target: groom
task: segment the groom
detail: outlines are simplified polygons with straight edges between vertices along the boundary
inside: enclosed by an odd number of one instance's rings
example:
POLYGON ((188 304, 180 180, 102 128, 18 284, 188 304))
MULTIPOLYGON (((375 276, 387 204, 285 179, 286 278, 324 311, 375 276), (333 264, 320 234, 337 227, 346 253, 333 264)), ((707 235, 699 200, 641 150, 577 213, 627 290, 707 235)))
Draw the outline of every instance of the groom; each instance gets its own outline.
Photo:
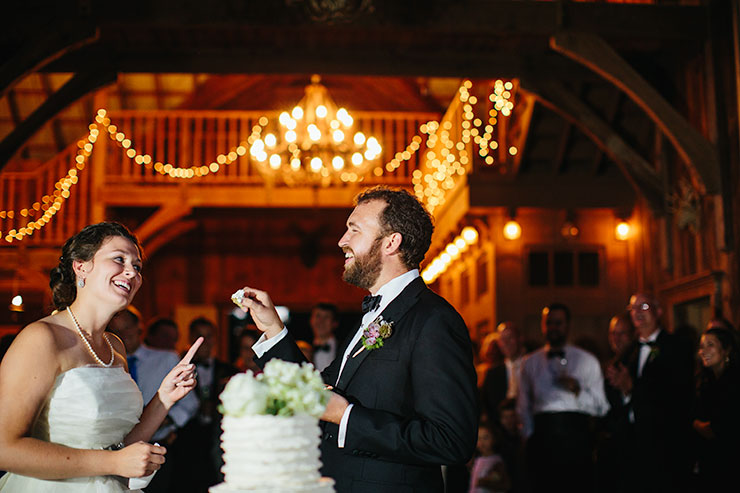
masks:
MULTIPOLYGON (((468 331, 461 317, 446 301, 428 289, 420 277, 418 267, 430 245, 433 226, 430 215, 416 199, 406 191, 376 187, 357 196, 357 204, 347 222, 347 231, 338 243, 345 255, 344 281, 371 292, 363 302, 364 317, 356 332, 350 335, 337 350, 337 357, 322 373, 325 383, 333 389, 322 423, 322 473, 335 479, 337 492, 370 493, 443 492, 443 482, 440 465, 465 464, 474 452, 477 434, 476 380, 468 331), (378 344, 377 333, 382 337, 382 347, 367 348, 378 344)), ((298 362, 305 360, 292 338, 283 326, 267 293, 245 287, 244 308, 248 309, 264 334, 253 349, 261 366, 273 357, 298 362)))

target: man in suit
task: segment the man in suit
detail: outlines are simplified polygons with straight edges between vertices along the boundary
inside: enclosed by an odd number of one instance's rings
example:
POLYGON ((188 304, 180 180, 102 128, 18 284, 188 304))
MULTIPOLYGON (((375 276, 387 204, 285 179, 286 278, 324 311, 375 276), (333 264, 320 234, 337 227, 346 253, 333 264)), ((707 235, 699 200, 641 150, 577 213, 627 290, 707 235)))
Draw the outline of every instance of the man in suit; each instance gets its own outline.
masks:
POLYGON ((338 310, 335 305, 328 303, 318 303, 312 308, 309 322, 313 335, 313 364, 319 371, 323 371, 335 359, 338 343, 334 335, 339 323, 338 310))
POLYGON ((631 491, 685 491, 689 483, 690 465, 690 416, 693 393, 693 354, 690 344, 665 330, 660 324, 662 309, 655 299, 645 293, 636 293, 630 299, 628 307, 638 338, 626 351, 623 364, 628 370, 629 376, 621 385, 625 402, 629 408, 629 420, 634 424, 633 469, 635 476, 631 491))
MULTIPOLYGON (((468 331, 461 317, 446 301, 428 289, 420 277, 418 267, 430 245, 433 227, 431 216, 409 192, 379 187, 368 190, 358 196, 356 205, 347 222, 347 231, 338 243, 345 256, 344 280, 372 293, 363 302, 365 314, 359 327, 339 347, 337 357, 322 374, 324 381, 334 389, 323 417, 322 473, 335 479, 337 493, 440 493, 444 490, 440 465, 465 464, 472 456, 477 438, 476 379, 468 331), (382 347, 367 349, 378 326, 384 334, 382 347)), ((284 328, 267 293, 246 287, 243 308, 248 309, 264 335, 254 348, 261 364, 274 357, 301 362, 302 357, 291 337, 284 328)))

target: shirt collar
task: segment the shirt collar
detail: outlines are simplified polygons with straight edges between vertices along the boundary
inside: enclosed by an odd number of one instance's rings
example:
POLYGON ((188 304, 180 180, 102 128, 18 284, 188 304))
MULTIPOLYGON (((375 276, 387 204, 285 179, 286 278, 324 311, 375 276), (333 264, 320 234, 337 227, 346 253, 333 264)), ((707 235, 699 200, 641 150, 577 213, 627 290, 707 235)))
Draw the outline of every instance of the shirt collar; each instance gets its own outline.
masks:
POLYGON ((656 341, 661 330, 660 327, 653 332, 646 338, 639 337, 639 341, 642 342, 652 342, 656 341))
POLYGON ((381 296, 381 300, 379 306, 371 313, 381 313, 405 288, 409 284, 420 275, 418 269, 413 269, 403 274, 396 277, 385 284, 378 290, 376 294, 381 296))

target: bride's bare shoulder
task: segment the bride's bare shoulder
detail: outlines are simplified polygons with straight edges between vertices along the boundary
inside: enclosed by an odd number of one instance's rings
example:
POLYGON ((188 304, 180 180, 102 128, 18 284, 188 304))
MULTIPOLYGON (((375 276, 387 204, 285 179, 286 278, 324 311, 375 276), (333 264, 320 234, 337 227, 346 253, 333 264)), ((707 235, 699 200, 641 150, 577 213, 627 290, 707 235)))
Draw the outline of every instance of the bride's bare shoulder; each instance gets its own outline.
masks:
POLYGON ((19 332, 14 343, 24 348, 28 346, 34 347, 36 351, 48 351, 56 353, 69 344, 71 333, 59 316, 59 314, 52 314, 28 325, 19 332))

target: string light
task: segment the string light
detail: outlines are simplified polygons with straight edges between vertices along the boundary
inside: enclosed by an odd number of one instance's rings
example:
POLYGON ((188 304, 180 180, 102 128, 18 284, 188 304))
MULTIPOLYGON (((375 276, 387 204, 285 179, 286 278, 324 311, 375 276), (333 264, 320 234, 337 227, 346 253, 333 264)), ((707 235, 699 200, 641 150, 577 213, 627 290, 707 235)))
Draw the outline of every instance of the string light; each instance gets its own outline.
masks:
MULTIPOLYGON (((489 152, 498 148, 498 144, 492 137, 499 115, 509 116, 514 107, 511 97, 514 87, 512 82, 495 81, 488 98, 492 104, 486 123, 475 117, 473 110, 478 101, 470 92, 473 83, 466 79, 457 92, 462 109, 462 120, 460 125, 459 140, 451 139, 453 122, 448 121, 442 122, 430 121, 420 126, 420 133, 426 135, 426 163, 431 169, 424 171, 417 169, 412 174, 412 182, 416 196, 425 203, 430 213, 445 203, 446 192, 454 188, 458 179, 467 173, 471 164, 471 159, 467 147, 471 140, 477 145, 479 154, 486 164, 493 165, 494 159, 489 152)), ((188 166, 179 166, 154 160, 151 155, 137 152, 133 142, 110 120, 105 109, 98 109, 94 123, 90 124, 87 138, 79 141, 77 154, 75 158, 76 165, 55 183, 53 192, 21 210, 0 210, 0 220, 22 217, 39 218, 30 220, 20 228, 4 232, 0 229, 0 236, 8 242, 20 240, 45 226, 61 208, 64 203, 71 195, 71 187, 79 181, 78 172, 83 171, 101 130, 135 163, 160 174, 179 179, 190 179, 217 173, 247 154, 255 142, 261 138, 262 129, 268 124, 267 117, 262 116, 254 127, 248 139, 231 148, 228 153, 218 154, 212 162, 188 166)), ((416 134, 403 151, 396 153, 392 159, 383 166, 374 167, 373 174, 378 177, 394 172, 405 162, 410 160, 421 148, 424 138, 416 134)), ((345 171, 342 181, 357 181, 361 177, 345 171)), ((518 151, 514 145, 508 148, 509 155, 516 155, 518 151)), ((339 163, 332 163, 335 167, 339 167, 339 163)))
POLYGON ((6 242, 11 243, 15 240, 23 240, 26 236, 30 236, 48 224, 64 203, 71 195, 70 188, 79 182, 78 172, 84 171, 88 159, 92 152, 95 143, 99 135, 98 126, 94 123, 89 126, 89 132, 87 138, 79 141, 77 153, 75 160, 75 166, 69 169, 64 177, 59 179, 54 186, 55 190, 30 206, 19 211, 5 210, 0 211, 0 219, 12 219, 18 217, 34 217, 41 215, 38 219, 30 220, 18 229, 11 229, 6 233, 0 230, 0 235, 6 242))
POLYGON ((423 280, 428 284, 434 282, 441 274, 445 272, 450 265, 459 258, 463 252, 467 251, 469 247, 477 242, 479 238, 478 231, 470 225, 463 229, 459 235, 446 245, 421 273, 423 280))
MULTIPOLYGON (((435 122, 427 140, 426 164, 431 169, 427 171, 415 170, 411 177, 416 197, 423 201, 431 214, 438 207, 444 205, 446 193, 455 187, 457 181, 469 171, 472 163, 468 150, 471 140, 477 147, 477 153, 487 165, 493 165, 495 161, 490 152, 498 148, 499 144, 493 137, 494 128, 498 121, 499 114, 508 117, 513 109, 512 92, 515 85, 510 81, 496 80, 487 99, 493 104, 489 111, 487 123, 476 117, 473 110, 478 101, 470 92, 473 86, 471 80, 465 80, 458 90, 458 98, 461 109, 460 129, 453 129, 453 124, 449 119, 440 125, 435 122), (450 136, 459 132, 460 139, 455 141, 450 136)), ((516 147, 511 146, 508 153, 513 156, 517 153, 516 147)))

